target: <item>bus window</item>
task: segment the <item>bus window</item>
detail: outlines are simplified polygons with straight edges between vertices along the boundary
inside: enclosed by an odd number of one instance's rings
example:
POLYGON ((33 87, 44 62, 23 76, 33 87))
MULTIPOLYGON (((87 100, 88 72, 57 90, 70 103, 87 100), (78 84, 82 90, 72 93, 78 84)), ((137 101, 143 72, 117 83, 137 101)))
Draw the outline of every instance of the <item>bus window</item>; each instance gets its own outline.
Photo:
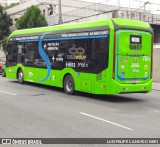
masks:
POLYGON ((60 41, 59 51, 57 55, 59 57, 63 58, 64 61, 66 58, 67 50, 70 48, 71 44, 70 46, 71 41, 69 40, 63 40, 65 41, 60 41))
POLYGON ((19 63, 24 63, 24 58, 25 50, 25 46, 23 45, 26 45, 22 42, 19 42, 18 44, 18 48, 17 61, 19 63))
MULTIPOLYGON (((46 65, 46 64, 42 58, 39 53, 38 46, 38 42, 34 42, 34 51, 35 65, 37 67, 45 67, 46 65)), ((45 50, 45 52, 46 52, 46 51, 45 50)))
POLYGON ((88 47, 88 39, 81 39, 77 40, 72 40, 71 43, 71 48, 69 49, 69 53, 73 55, 79 56, 86 55, 86 54, 88 47))
POLYGON ((74 39, 76 40, 71 40, 71 44, 67 51, 67 57, 66 57, 68 61, 72 61, 77 62, 86 61, 87 57, 88 43, 88 39, 74 39))
POLYGON ((100 70, 104 68, 108 67, 108 56, 109 42, 108 38, 95 38, 97 39, 92 39, 91 45, 92 49, 92 58, 96 59, 95 60, 95 68, 98 70, 100 70))
POLYGON ((34 42, 26 42, 25 45, 25 64, 29 66, 34 66, 34 50, 38 48, 38 44, 34 42))
POLYGON ((59 51, 59 41, 55 40, 55 41, 50 40, 52 41, 44 41, 43 44, 43 48, 44 50, 47 54, 51 62, 52 66, 54 66, 55 65, 56 57, 59 51))
POLYGON ((6 65, 13 65, 17 63, 17 58, 18 46, 18 42, 16 41, 9 41, 8 43, 7 50, 8 54, 7 52, 7 62, 10 62, 8 63, 10 64, 6 63, 8 64, 6 65))
POLYGON ((56 40, 51 40, 49 41, 44 41, 43 44, 43 48, 47 54, 51 62, 52 66, 52 68, 57 69, 61 69, 65 67, 64 64, 65 66, 64 62, 66 58, 66 52, 69 47, 70 47, 70 41, 68 40, 60 40, 62 41, 56 40))

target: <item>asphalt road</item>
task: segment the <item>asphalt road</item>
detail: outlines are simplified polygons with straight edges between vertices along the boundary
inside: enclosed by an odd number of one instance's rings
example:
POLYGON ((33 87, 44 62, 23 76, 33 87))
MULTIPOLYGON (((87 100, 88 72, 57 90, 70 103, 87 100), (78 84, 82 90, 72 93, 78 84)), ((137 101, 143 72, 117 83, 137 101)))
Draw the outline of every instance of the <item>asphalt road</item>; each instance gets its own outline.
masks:
POLYGON ((24 137, 47 138, 92 138, 121 137, 119 138, 132 137, 160 137, 160 91, 154 91, 148 94, 126 94, 115 96, 107 96, 97 95, 97 96, 88 94, 80 93, 74 96, 70 96, 65 94, 62 89, 28 83, 23 85, 18 84, 15 80, 4 78, 0 76, 0 135, 5 138, 18 137, 26 138, 24 137))

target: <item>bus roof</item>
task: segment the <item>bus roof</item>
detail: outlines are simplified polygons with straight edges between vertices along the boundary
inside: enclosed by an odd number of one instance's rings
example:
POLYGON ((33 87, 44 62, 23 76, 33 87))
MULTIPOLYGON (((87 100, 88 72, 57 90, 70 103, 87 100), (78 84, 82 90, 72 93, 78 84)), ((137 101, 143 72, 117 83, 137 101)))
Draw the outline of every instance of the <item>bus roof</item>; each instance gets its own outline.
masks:
POLYGON ((9 38, 14 36, 26 34, 30 34, 48 32, 64 30, 69 30, 73 29, 86 28, 96 27, 105 26, 110 26, 108 27, 113 28, 113 25, 112 20, 116 26, 123 27, 130 27, 139 28, 147 30, 151 28, 149 24, 148 23, 136 20, 124 19, 116 18, 112 18, 114 19, 103 19, 91 21, 84 22, 72 23, 65 24, 52 26, 44 27, 35 28, 19 30, 14 31, 9 37, 9 38))

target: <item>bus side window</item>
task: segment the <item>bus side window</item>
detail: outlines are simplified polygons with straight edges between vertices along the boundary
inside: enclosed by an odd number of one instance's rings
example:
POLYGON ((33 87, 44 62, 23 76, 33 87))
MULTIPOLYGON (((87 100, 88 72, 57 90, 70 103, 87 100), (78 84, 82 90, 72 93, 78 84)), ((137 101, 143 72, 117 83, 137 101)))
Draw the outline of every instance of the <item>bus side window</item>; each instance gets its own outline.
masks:
POLYGON ((57 57, 62 58, 63 58, 63 61, 66 61, 67 57, 67 52, 71 45, 70 44, 71 41, 69 40, 62 40, 64 41, 60 41, 59 51, 57 55, 57 57))
POLYGON ((6 58, 7 62, 12 62, 12 60, 13 56, 12 58, 13 53, 12 46, 12 42, 9 41, 7 47, 7 57, 6 58))
POLYGON ((24 63, 24 59, 25 49, 25 44, 23 42, 19 42, 18 45, 18 51, 17 62, 20 63, 24 63))
POLYGON ((17 58, 18 46, 18 42, 16 41, 9 41, 8 43, 7 50, 8 54, 7 52, 7 62, 9 62, 13 65, 17 63, 17 58))
POLYGON ((52 65, 53 67, 54 65, 56 60, 57 54, 59 50, 59 41, 50 40, 48 41, 44 41, 43 44, 43 48, 44 50, 47 54, 49 58, 52 65))
POLYGON ((24 60, 25 64, 30 66, 34 66, 34 57, 35 43, 33 42, 26 42, 25 45, 25 56, 24 60))
POLYGON ((71 43, 71 47, 72 47, 69 52, 74 55, 79 56, 86 55, 88 48, 88 39, 80 39, 78 40, 72 40, 71 43))
POLYGON ((108 52, 109 46, 108 42, 109 44, 108 38, 95 38, 97 39, 93 39, 92 42, 92 56, 91 54, 92 58, 96 59, 95 60, 95 68, 98 70, 100 70, 104 68, 108 67, 108 52))
POLYGON ((35 42, 34 47, 34 51, 35 65, 37 67, 45 67, 46 64, 45 63, 41 56, 40 56, 38 48, 38 42, 35 42))

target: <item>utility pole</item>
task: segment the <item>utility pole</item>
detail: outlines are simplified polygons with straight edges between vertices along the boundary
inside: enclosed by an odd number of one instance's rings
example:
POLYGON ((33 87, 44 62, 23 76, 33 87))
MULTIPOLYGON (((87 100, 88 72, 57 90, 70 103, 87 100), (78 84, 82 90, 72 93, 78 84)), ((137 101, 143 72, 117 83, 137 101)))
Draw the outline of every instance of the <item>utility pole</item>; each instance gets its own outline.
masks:
POLYGON ((149 1, 148 1, 144 3, 144 20, 145 22, 146 14, 146 5, 149 4, 149 1))
POLYGON ((120 0, 117 0, 117 5, 119 11, 120 9, 120 0))
POLYGON ((59 24, 62 24, 62 17, 61 4, 61 0, 59 0, 59 24))

